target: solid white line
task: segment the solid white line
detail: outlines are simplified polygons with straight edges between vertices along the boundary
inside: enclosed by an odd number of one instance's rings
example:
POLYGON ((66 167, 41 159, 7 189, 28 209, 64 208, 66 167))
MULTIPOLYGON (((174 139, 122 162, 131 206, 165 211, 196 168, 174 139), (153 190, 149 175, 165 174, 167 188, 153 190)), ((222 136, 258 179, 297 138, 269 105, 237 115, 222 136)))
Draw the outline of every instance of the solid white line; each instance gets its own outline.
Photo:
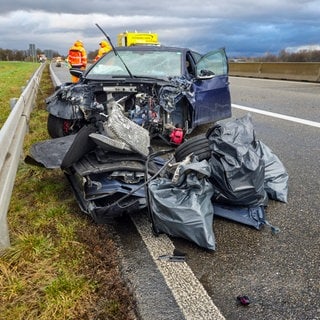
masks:
POLYGON ((164 234, 162 234, 157 237, 152 233, 151 224, 147 221, 146 216, 139 214, 132 214, 130 216, 150 253, 159 270, 162 274, 178 305, 186 320, 226 320, 219 310, 215 305, 205 289, 196 277, 186 262, 177 262, 159 261, 158 256, 165 254, 172 253, 174 249, 174 245, 168 236, 164 234))
POLYGON ((249 81, 258 81, 273 82, 290 83, 290 84, 306 86, 306 85, 311 86, 315 86, 319 87, 320 86, 319 82, 308 82, 289 80, 280 79, 262 78, 252 78, 236 76, 229 76, 229 79, 243 79, 249 81))
POLYGON ((248 107, 240 105, 234 104, 232 104, 232 107, 252 112, 261 114, 272 117, 286 120, 311 126, 320 128, 320 123, 308 120, 298 118, 281 114, 271 112, 253 108, 248 107))

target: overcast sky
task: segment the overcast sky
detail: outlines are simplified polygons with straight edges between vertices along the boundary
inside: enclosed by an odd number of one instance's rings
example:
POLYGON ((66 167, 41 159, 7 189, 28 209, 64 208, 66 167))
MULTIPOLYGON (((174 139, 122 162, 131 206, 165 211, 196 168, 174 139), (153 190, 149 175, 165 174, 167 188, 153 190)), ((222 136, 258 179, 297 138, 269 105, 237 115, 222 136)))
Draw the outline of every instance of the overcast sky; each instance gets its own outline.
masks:
POLYGON ((28 49, 31 43, 41 50, 50 49, 57 51, 62 55, 66 55, 69 48, 75 40, 79 39, 83 41, 88 52, 98 49, 98 43, 105 38, 95 24, 99 24, 116 44, 116 34, 125 31, 149 31, 158 33, 161 44, 189 47, 202 53, 225 46, 228 55, 232 57, 249 56, 261 56, 267 53, 278 54, 280 50, 289 48, 294 49, 301 46, 320 46, 320 0, 200 0, 97 0, 77 1, 55 0, 51 1, 39 0, 2 0, 0 7, 0 48, 24 50, 28 49))

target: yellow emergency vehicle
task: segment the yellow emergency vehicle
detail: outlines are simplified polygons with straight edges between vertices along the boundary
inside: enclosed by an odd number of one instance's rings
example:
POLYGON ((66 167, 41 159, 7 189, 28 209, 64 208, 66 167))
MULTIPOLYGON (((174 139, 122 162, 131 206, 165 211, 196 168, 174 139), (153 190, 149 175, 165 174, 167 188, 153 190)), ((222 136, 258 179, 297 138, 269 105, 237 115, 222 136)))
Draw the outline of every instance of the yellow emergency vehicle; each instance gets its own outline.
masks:
POLYGON ((135 32, 129 32, 128 31, 118 34, 117 41, 117 45, 120 46, 127 46, 148 45, 161 45, 158 41, 158 37, 157 33, 153 33, 149 32, 149 33, 133 31, 135 32))

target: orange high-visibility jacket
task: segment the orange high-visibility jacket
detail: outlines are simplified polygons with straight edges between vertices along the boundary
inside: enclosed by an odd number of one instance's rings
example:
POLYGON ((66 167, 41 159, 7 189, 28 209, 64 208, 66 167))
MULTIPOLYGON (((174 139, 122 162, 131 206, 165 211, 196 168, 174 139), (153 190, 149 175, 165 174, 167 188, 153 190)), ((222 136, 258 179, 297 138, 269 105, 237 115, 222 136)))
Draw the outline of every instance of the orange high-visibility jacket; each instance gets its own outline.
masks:
POLYGON ((85 50, 81 41, 76 41, 73 46, 69 49, 68 60, 68 61, 71 66, 71 67, 82 68, 86 68, 87 64, 87 57, 86 50, 85 50))
POLYGON ((112 50, 112 49, 111 45, 106 41, 104 40, 99 43, 100 47, 98 51, 97 57, 96 55, 94 62, 95 61, 96 61, 102 57, 103 55, 112 50))

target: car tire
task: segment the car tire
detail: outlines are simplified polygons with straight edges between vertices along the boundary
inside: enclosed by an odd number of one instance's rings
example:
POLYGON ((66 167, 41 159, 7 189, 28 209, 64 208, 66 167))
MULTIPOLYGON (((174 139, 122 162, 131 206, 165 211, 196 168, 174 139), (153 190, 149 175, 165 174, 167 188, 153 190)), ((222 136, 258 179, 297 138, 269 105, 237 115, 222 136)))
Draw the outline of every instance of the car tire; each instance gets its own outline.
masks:
POLYGON ((211 151, 209 145, 209 141, 206 137, 206 134, 200 134, 189 139, 182 143, 175 151, 174 157, 177 162, 183 161, 186 157, 192 153, 197 156, 199 161, 201 161, 205 159, 208 160, 211 156, 211 151))
POLYGON ((60 118, 57 117, 50 114, 49 114, 47 122, 47 129, 49 134, 51 138, 58 138, 67 135, 64 130, 65 122, 67 120, 60 118))

